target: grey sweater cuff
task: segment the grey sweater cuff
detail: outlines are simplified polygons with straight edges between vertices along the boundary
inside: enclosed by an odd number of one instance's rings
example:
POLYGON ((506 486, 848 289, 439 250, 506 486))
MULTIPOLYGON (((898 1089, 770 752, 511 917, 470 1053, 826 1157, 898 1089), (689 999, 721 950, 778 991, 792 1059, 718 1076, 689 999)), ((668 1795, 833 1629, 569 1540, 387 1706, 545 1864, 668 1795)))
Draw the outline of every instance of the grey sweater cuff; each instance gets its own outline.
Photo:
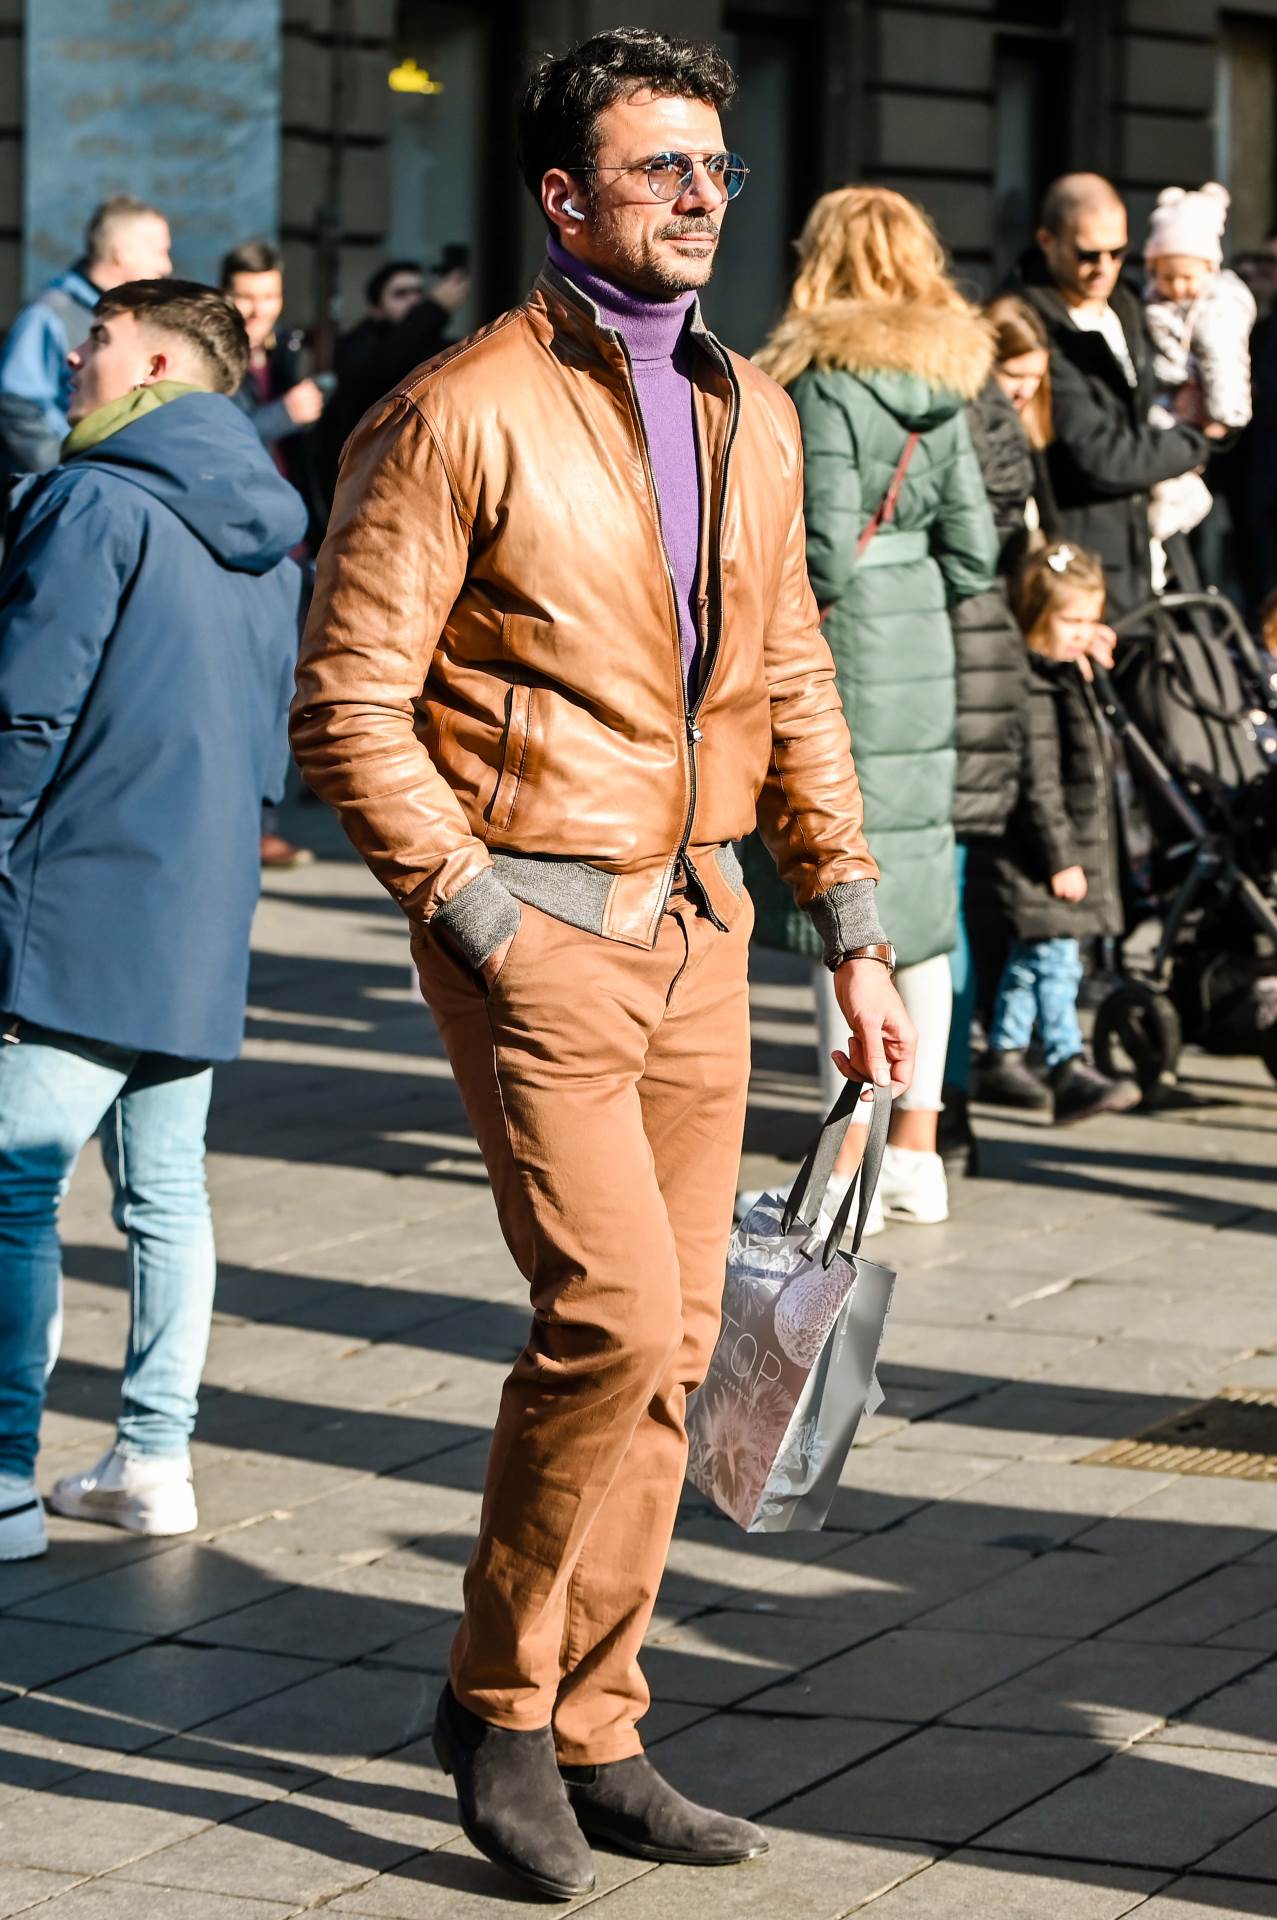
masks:
POLYGON ((489 867, 477 875, 435 912, 430 924, 441 930, 470 966, 477 971, 498 946, 517 932, 521 918, 520 906, 489 867))
POLYGON ((849 949, 883 943, 888 939, 878 920, 876 902, 876 883, 869 878, 837 884, 814 899, 806 910, 823 944, 825 964, 833 968, 849 949))

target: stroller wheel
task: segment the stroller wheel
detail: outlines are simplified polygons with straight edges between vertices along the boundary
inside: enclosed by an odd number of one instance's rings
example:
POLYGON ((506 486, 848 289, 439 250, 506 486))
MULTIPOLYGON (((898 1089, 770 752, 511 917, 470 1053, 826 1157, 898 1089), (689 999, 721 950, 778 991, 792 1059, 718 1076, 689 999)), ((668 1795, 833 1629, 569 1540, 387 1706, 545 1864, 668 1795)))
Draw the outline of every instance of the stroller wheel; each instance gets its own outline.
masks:
POLYGON ((1109 993, 1097 1011, 1093 1042, 1096 1061, 1102 1072, 1113 1078, 1134 1078, 1147 1098, 1175 1083, 1182 1042, 1179 1017, 1170 998, 1141 983, 1127 981, 1109 993))

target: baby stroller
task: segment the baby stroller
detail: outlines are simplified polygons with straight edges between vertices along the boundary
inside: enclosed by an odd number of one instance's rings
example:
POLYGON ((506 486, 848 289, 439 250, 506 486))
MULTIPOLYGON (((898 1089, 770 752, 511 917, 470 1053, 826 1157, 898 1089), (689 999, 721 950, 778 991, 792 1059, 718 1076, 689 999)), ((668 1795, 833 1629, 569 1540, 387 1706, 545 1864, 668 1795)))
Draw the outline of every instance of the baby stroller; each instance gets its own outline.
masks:
POLYGON ((1222 595, 1210 592, 1164 594, 1120 622, 1118 663, 1112 674, 1096 668, 1096 688, 1118 759, 1132 926, 1155 917, 1161 926, 1156 948, 1138 967, 1126 965, 1097 1010, 1093 1050, 1102 1072, 1136 1077, 1150 1102, 1174 1083, 1184 1040, 1220 1054, 1257 1054, 1277 1079, 1277 670, 1277 662, 1266 665, 1236 611, 1222 595))

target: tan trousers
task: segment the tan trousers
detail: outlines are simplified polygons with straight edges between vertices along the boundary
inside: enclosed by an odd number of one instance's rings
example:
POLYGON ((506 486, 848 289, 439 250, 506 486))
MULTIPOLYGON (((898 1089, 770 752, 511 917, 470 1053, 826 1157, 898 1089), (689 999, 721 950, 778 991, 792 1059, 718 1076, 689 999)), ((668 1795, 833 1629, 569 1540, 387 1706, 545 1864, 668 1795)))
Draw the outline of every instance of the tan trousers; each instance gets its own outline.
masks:
POLYGON ((651 952, 581 932, 525 905, 520 928, 490 992, 429 932, 413 940, 424 994, 436 1019, 488 1170, 505 1238, 530 1287, 533 1318, 529 1338, 504 1387, 489 1462, 479 1538, 466 1576, 464 1616, 453 1650, 451 1682, 461 1703, 492 1724, 523 1731, 553 1724, 558 1754, 568 1764, 607 1763, 642 1751, 636 1725, 650 1700, 637 1660, 661 1579, 685 1471, 685 1396, 702 1380, 718 1334, 725 1259, 743 1134, 749 1061, 747 954, 752 911, 746 900, 725 933, 676 894, 651 952))

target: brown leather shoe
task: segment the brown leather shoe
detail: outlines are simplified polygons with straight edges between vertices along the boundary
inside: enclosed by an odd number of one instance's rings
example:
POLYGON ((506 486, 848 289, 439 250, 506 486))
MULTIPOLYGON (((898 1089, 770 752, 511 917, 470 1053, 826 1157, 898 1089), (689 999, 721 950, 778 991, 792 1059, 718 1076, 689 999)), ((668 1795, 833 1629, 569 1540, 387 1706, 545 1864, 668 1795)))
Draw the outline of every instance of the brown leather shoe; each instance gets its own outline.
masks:
POLYGON ((573 1811, 583 1834, 643 1859, 695 1866, 736 1865, 769 1852, 769 1842, 763 1830, 751 1822, 696 1805, 679 1793, 662 1778, 644 1754, 613 1763, 589 1766, 560 1766, 573 1811))
POLYGON ((270 832, 261 834, 260 845, 260 859, 263 868, 280 869, 299 868, 313 863, 315 856, 310 849, 294 844, 278 833, 270 832))

